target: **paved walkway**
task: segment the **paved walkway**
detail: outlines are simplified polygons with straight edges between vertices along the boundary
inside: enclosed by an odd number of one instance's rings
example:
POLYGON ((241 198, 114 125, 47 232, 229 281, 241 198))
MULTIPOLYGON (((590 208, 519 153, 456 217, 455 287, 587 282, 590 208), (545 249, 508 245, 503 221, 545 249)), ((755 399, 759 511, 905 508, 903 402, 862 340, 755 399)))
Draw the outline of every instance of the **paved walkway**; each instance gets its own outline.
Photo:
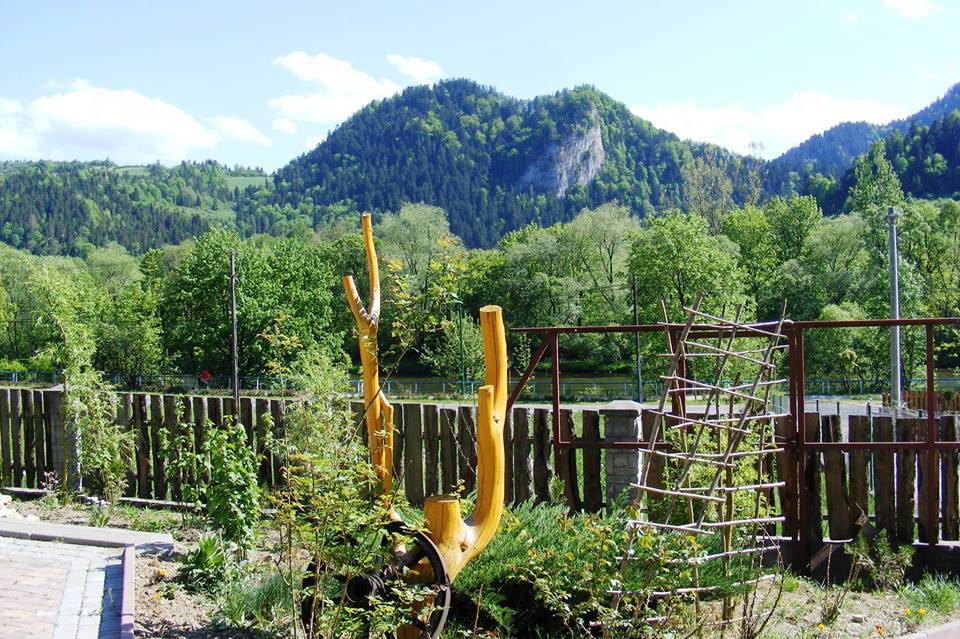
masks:
POLYGON ((108 548, 0 537, 0 639, 118 639, 120 635, 120 611, 122 580, 121 557, 122 549, 108 548))

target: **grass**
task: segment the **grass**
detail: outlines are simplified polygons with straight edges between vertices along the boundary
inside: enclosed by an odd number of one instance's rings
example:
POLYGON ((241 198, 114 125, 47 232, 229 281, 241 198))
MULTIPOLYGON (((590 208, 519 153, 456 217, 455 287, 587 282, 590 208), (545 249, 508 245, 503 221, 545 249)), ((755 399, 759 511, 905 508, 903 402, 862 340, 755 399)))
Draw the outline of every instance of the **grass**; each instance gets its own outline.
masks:
POLYGON ((947 614, 960 607, 960 582, 954 579, 949 579, 939 575, 926 574, 918 583, 906 586, 902 591, 902 595, 912 609, 918 609, 923 608, 929 610, 934 610, 942 614, 947 614))

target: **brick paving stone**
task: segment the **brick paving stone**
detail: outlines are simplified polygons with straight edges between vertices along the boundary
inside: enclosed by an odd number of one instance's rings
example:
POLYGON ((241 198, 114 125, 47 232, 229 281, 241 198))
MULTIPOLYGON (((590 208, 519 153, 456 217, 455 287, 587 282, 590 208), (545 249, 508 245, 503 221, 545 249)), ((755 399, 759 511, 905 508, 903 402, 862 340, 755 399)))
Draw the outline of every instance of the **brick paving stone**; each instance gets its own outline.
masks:
POLYGON ((0 639, 107 639, 114 636, 119 623, 120 581, 116 576, 120 573, 120 549, 8 538, 0 538, 0 639))

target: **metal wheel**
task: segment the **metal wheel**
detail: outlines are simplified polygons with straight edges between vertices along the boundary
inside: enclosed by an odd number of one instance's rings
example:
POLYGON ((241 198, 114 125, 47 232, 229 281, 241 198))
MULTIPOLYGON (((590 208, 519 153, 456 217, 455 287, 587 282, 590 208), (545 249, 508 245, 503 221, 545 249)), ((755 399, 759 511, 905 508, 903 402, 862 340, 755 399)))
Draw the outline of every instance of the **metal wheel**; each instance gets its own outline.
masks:
MULTIPOLYGON (((448 575, 441 556, 435 544, 422 532, 410 530, 402 522, 392 522, 386 526, 385 543, 392 547, 394 534, 410 540, 405 550, 390 553, 390 561, 373 570, 348 577, 339 574, 333 577, 346 605, 357 608, 369 608, 373 597, 389 600, 394 597, 394 588, 399 585, 416 584, 428 587, 432 592, 426 605, 420 611, 411 611, 407 624, 419 630, 419 639, 438 639, 447 619, 452 597, 448 575)), ((329 573, 324 565, 312 561, 303 580, 303 589, 308 592, 317 587, 315 576, 329 573)), ((313 596, 305 595, 301 602, 301 618, 305 628, 310 628, 315 606, 313 596)))

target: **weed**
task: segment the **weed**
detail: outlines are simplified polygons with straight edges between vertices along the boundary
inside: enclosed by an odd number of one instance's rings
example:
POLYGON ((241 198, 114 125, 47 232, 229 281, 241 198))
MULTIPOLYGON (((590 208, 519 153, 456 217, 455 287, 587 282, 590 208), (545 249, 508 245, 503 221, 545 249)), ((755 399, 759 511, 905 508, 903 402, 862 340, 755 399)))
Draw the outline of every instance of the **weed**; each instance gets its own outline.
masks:
POLYGON ((251 627, 276 629, 278 624, 289 620, 291 599, 289 589, 286 582, 280 574, 265 576, 255 574, 243 579, 232 580, 224 590, 220 600, 219 613, 224 623, 237 628, 251 627))
POLYGON ((795 592, 799 588, 800 584, 800 579, 796 576, 789 572, 785 572, 783 579, 783 588, 784 592, 791 593, 795 592))
POLYGON ((190 591, 214 592, 222 585, 232 567, 231 557, 225 551, 221 537, 215 534, 205 534, 199 538, 197 548, 182 556, 179 577, 184 586, 190 591))
POLYGON ((885 534, 879 534, 870 546, 861 536, 849 547, 854 563, 860 565, 860 578, 861 584, 865 589, 898 590, 903 586, 906 572, 911 563, 914 551, 910 545, 904 545, 894 549, 885 534))
POLYGON ((110 522, 113 516, 113 508, 110 506, 99 506, 93 508, 88 521, 88 525, 99 528, 107 526, 110 522))

